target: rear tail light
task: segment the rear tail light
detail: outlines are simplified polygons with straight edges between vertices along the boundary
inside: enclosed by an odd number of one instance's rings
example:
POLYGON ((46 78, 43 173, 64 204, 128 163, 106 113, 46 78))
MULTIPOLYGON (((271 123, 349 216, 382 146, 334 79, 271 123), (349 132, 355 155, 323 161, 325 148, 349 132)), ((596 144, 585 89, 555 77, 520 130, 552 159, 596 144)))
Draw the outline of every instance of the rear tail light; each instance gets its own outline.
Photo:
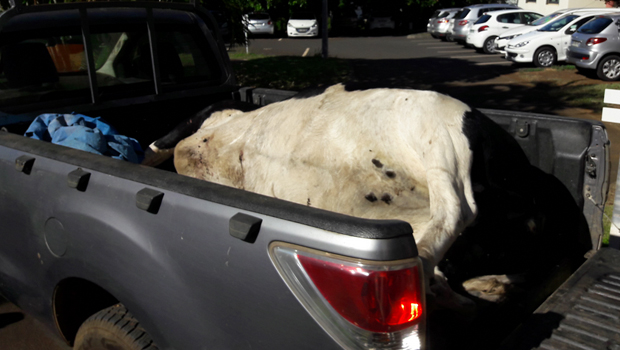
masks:
POLYGON ((275 242, 270 247, 270 256, 283 279, 297 298, 322 328, 341 346, 346 349, 423 349, 425 335, 425 304, 421 262, 416 258, 394 261, 373 261, 350 258, 284 243, 275 242))
POLYGON ((587 40, 586 43, 587 46, 591 46, 602 43, 603 42, 607 41, 607 38, 591 38, 587 40))
POLYGON ((272 21, 268 21, 267 24, 268 25, 272 25, 272 21))
POLYGON ((450 21, 447 19, 441 19, 437 21, 438 24, 447 23, 450 21))
POLYGON ((463 26, 467 24, 468 22, 468 20, 461 20, 458 24, 458 25, 463 26))
POLYGON ((489 27, 488 25, 483 25, 485 26, 481 26, 478 30, 478 32, 486 31, 489 27))

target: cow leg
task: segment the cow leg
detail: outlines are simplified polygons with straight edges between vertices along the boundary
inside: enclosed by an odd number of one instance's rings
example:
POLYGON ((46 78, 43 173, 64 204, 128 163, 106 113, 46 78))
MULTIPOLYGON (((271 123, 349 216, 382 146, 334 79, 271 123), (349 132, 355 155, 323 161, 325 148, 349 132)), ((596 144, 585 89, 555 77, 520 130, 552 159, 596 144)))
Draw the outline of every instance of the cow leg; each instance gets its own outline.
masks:
MULTIPOLYGON (((436 267, 459 235, 475 218, 477 209, 473 197, 473 193, 467 173, 461 174, 458 169, 451 168, 447 166, 439 166, 427 169, 427 181, 428 185, 431 216, 428 223, 422 230, 416 238, 416 242, 420 256, 423 262, 427 285, 427 293, 437 294, 437 305, 458 310, 470 310, 474 307, 472 301, 459 295, 450 289, 444 277, 436 272, 436 267)), ((445 154, 440 159, 446 160, 445 154)), ((454 164, 457 162, 445 162, 454 164)))

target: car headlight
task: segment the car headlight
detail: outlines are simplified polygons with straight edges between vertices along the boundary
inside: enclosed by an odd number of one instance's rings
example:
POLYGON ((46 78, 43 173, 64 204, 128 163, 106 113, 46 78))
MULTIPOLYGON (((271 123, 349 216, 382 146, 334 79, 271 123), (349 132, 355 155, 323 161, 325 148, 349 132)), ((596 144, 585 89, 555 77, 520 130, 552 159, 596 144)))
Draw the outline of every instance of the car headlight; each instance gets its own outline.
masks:
POLYGON ((314 28, 318 26, 318 24, 316 21, 312 26, 312 28, 314 28))
POLYGON ((513 45, 509 45, 509 48, 520 48, 526 46, 531 41, 523 41, 525 42, 521 42, 513 45))
POLYGON ((292 24, 288 23, 287 22, 287 27, 291 28, 295 28, 294 27, 292 24))

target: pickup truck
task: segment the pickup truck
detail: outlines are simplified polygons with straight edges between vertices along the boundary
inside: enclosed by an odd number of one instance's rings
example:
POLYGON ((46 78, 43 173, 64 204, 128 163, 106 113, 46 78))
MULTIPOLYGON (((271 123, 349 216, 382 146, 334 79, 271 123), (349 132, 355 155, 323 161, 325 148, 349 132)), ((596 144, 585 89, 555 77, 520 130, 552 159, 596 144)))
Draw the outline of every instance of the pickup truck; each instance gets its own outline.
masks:
MULTIPOLYGON (((216 349, 412 349, 495 348, 551 294, 575 271, 558 267, 527 301, 511 307, 487 307, 481 317, 466 319, 434 313, 423 293, 408 282, 419 277, 417 250, 410 226, 403 222, 355 218, 178 175, 169 164, 153 168, 22 136, 36 116, 47 113, 69 114, 74 112, 104 119, 124 135, 134 138, 145 148, 187 118, 212 103, 231 99, 263 105, 287 99, 296 92, 238 87, 215 19, 201 6, 160 2, 90 2, 27 6, 16 4, 0 15, 0 220, 0 295, 42 321, 76 349, 216 349), (317 280, 330 288, 316 288, 317 280)), ((609 143, 603 123, 511 111, 481 110, 515 137, 533 165, 556 177, 566 188, 586 223, 579 229, 588 235, 592 252, 601 248, 603 206, 606 199, 609 177, 609 143)), ((590 275, 580 272, 571 278, 590 275)))

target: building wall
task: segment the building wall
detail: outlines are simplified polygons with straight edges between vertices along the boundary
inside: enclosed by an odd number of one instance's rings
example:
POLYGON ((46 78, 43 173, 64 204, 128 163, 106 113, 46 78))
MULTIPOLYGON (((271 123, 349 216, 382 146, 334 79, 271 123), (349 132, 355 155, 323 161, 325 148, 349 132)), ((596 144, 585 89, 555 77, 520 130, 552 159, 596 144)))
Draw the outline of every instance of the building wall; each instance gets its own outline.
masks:
POLYGON ((560 9, 573 8, 605 8, 605 2, 602 0, 554 0, 558 3, 553 4, 553 3, 548 4, 547 2, 551 0, 536 0, 534 1, 518 0, 518 6, 524 9, 534 11, 546 15, 560 9))

